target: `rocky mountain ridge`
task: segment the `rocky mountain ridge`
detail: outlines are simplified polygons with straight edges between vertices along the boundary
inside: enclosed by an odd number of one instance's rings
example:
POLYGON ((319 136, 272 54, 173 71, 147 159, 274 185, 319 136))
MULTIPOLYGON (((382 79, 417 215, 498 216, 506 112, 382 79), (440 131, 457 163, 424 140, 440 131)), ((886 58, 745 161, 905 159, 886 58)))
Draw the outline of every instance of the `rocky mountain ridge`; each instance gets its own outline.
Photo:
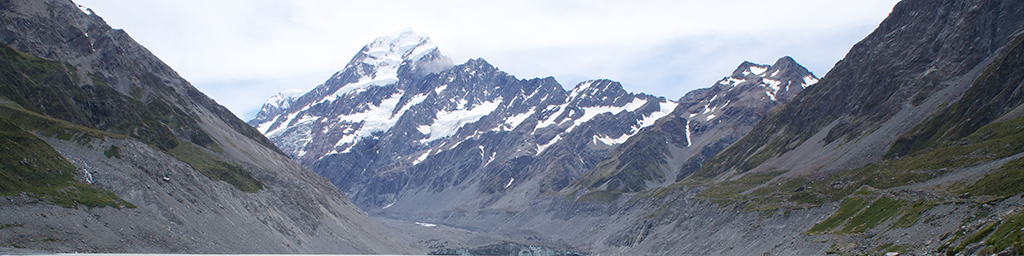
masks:
POLYGON ((739 65, 733 74, 717 82, 711 87, 694 90, 681 97, 679 105, 672 114, 659 120, 657 124, 639 134, 614 151, 593 169, 574 182, 574 193, 586 191, 617 194, 625 192, 640 192, 664 186, 680 180, 691 174, 709 158, 730 145, 751 130, 755 124, 776 106, 786 103, 800 92, 817 82, 816 77, 789 57, 783 57, 772 65, 762 65, 746 62, 739 65))

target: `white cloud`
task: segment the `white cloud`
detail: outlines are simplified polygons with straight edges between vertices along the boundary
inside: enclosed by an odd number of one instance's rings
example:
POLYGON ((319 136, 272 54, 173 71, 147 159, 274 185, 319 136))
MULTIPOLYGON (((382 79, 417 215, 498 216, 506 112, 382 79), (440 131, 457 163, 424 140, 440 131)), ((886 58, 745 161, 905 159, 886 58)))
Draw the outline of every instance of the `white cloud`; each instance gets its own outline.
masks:
POLYGON ((76 0, 92 9, 114 27, 122 28, 198 87, 244 119, 251 118, 264 100, 279 91, 294 88, 310 89, 344 66, 361 47, 375 38, 408 26, 431 37, 442 51, 457 63, 479 56, 519 78, 554 76, 567 87, 585 79, 608 78, 621 81, 627 89, 675 98, 692 89, 709 86, 744 60, 770 64, 783 55, 790 55, 821 77, 853 44, 865 36, 887 15, 897 0, 843 1, 783 0, 687 1, 378 1, 229 1, 167 0, 145 1, 76 0))

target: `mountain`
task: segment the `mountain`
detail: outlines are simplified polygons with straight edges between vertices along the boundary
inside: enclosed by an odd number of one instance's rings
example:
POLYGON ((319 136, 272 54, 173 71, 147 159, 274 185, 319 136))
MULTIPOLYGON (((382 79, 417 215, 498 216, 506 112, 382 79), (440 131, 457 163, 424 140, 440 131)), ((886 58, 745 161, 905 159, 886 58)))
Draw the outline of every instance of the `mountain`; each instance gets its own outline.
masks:
POLYGON ((779 59, 774 65, 760 65, 745 61, 729 76, 722 79, 711 87, 691 91, 681 98, 677 107, 671 114, 657 121, 653 126, 638 133, 627 140, 595 167, 574 182, 572 193, 586 192, 617 195, 626 192, 640 192, 670 184, 690 175, 708 159, 744 136, 772 109, 787 102, 806 88, 816 83, 818 79, 788 56, 779 59))
POLYGON ((3 171, 0 180, 0 242, 11 247, 57 252, 246 253, 406 253, 410 251, 348 201, 344 194, 320 177, 292 161, 261 134, 202 93, 120 29, 113 29, 91 11, 64 0, 46 1, 0 1, 0 110, 0 165, 3 171))
MULTIPOLYGON (((681 166, 687 159, 692 166, 738 139, 772 108, 786 101, 818 79, 789 57, 782 58, 774 65, 743 64, 731 75, 711 88, 695 91, 678 102, 650 95, 629 93, 617 82, 606 80, 583 81, 567 91, 553 78, 523 80, 502 72, 482 59, 475 59, 453 66, 425 36, 404 30, 377 39, 363 48, 346 66, 323 84, 302 96, 294 97, 274 96, 249 124, 262 131, 289 155, 346 191, 363 210, 410 217, 485 209, 510 209, 531 203, 539 197, 556 195, 579 179, 611 153, 625 143, 631 147, 643 147, 646 142, 630 143, 635 134, 643 134, 651 127, 680 130, 690 129, 697 141, 690 146, 690 138, 678 133, 672 147, 679 149, 672 166, 681 166), (689 129, 684 120, 693 120, 689 129)), ((662 175, 651 181, 666 183, 676 179, 662 175)), ((667 135, 660 133, 645 138, 667 135)))
POLYGON ((637 131, 670 112, 678 104, 652 95, 627 93, 618 82, 605 80, 585 81, 568 92, 552 78, 520 80, 499 70, 482 59, 475 59, 455 66, 424 36, 405 30, 376 40, 363 48, 345 67, 320 86, 288 103, 288 107, 277 112, 273 98, 250 124, 264 132, 288 154, 342 188, 364 209, 432 209, 481 208, 522 196, 508 197, 509 191, 524 186, 520 193, 535 194, 557 192, 605 154, 610 146, 619 144, 637 131), (447 205, 422 203, 446 200, 447 205), (453 194, 462 194, 461 199, 451 200, 453 194), (607 124, 614 119, 616 124, 597 126, 593 124, 607 124))

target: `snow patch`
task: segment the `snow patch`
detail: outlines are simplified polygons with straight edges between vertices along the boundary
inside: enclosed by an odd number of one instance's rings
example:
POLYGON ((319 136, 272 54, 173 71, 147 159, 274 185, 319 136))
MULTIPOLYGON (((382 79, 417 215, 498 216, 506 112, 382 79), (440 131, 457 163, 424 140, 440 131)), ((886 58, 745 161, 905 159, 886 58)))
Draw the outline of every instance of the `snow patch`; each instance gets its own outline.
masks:
POLYGON ((345 85, 333 93, 317 101, 313 105, 328 101, 333 102, 339 97, 345 96, 354 91, 357 93, 374 86, 385 86, 396 83, 398 82, 397 73, 397 67, 377 67, 373 74, 360 77, 359 81, 345 85))
POLYGON ((461 127, 465 124, 478 121, 482 117, 491 113, 501 104, 503 99, 499 98, 494 101, 486 102, 480 104, 474 107, 470 106, 465 109, 458 109, 450 111, 442 111, 437 113, 434 122, 430 125, 429 130, 430 137, 423 142, 428 142, 453 135, 461 127))
POLYGON ((632 112, 646 104, 648 101, 645 99, 634 98, 634 100, 628 103, 621 108, 623 108, 631 112, 632 112))
POLYGON ((610 106, 603 106, 583 108, 584 115, 574 121, 573 125, 564 132, 568 133, 578 126, 592 119, 598 115, 605 113, 610 113, 614 116, 623 111, 633 112, 637 109, 647 103, 647 99, 634 98, 633 100, 622 107, 610 106))
POLYGON ((412 163, 412 165, 415 165, 421 162, 427 158, 430 154, 429 154, 430 152, 429 151, 423 153, 415 159, 412 163))
POLYGON ((511 186, 515 179, 514 178, 510 178, 510 181, 503 187, 506 189, 511 186))
POLYGON ((671 101, 668 101, 659 103, 659 110, 644 116, 640 123, 639 127, 634 128, 632 134, 639 130, 652 125, 656 123, 656 121, 670 114, 678 105, 678 103, 671 101))
POLYGON ((538 145, 538 149, 537 150, 536 155, 540 155, 543 152, 549 147, 554 144, 562 138, 561 135, 558 135, 550 140, 549 142, 543 145, 538 145))
POLYGON ((430 125, 420 125, 422 126, 417 126, 417 128, 416 128, 421 134, 428 135, 430 134, 430 125))
POLYGON ((315 116, 303 115, 296 123, 295 125, 301 125, 311 123, 319 119, 320 117, 315 116))
POLYGON ((397 118, 400 117, 412 107, 417 105, 421 103, 426 99, 428 95, 426 94, 421 94, 413 96, 404 106, 396 112, 394 112, 393 117, 396 118, 395 122, 397 122, 397 118))
POLYGON ((347 153, 357 140, 371 135, 376 132, 386 131, 395 125, 400 117, 413 106, 420 103, 425 99, 426 95, 416 95, 396 112, 395 110, 400 102, 404 92, 400 91, 383 100, 379 105, 368 104, 364 105, 367 109, 362 112, 340 116, 334 121, 340 123, 344 123, 349 126, 342 132, 344 136, 335 143, 336 149, 327 154, 342 153, 347 153), (361 127, 357 130, 352 129, 351 126, 356 123, 361 123, 361 127), (340 151, 337 150, 338 147, 344 147, 348 144, 348 147, 340 151))
POLYGON ((402 92, 399 92, 384 100, 378 105, 369 104, 368 108, 363 112, 338 117, 340 121, 357 122, 362 122, 362 127, 356 132, 359 137, 368 137, 374 132, 383 131, 387 130, 395 124, 403 113, 393 113, 402 96, 402 92))
POLYGON ((806 88, 817 83, 820 80, 816 78, 815 79, 812 75, 808 75, 808 76, 803 77, 804 84, 801 86, 804 88, 806 88))
POLYGON ((527 111, 527 112, 511 116, 506 118, 504 124, 513 129, 516 127, 524 121, 533 114, 534 110, 535 107, 527 111))
POLYGON ((779 86, 782 82, 777 80, 769 79, 765 78, 761 80, 764 82, 764 83, 766 87, 770 88, 773 92, 777 92, 781 89, 779 86))
POLYGON ((76 6, 81 10, 81 11, 87 15, 94 15, 94 12, 89 8, 80 4, 76 6))
POLYGON ((604 135, 596 135, 593 137, 596 145, 596 142, 600 142, 606 145, 612 146, 615 145, 621 144, 627 141, 631 136, 626 134, 622 134, 624 135, 621 135, 617 138, 611 138, 610 136, 604 135))
POLYGON ((284 128, 289 127, 291 122, 301 111, 297 111, 290 114, 285 117, 284 122, 282 122, 282 125, 277 127, 277 129, 266 131, 264 134, 269 137, 272 134, 274 134, 284 128))
POLYGON ((558 117, 565 111, 566 111, 566 107, 568 103, 563 104, 554 106, 549 106, 544 112, 552 111, 556 109, 560 109, 560 111, 556 113, 550 115, 536 126, 535 130, 550 126, 555 125, 558 117))
POLYGON ((437 226, 436 224, 426 223, 419 222, 415 222, 415 224, 416 224, 423 227, 433 227, 437 226))
POLYGON ((259 132, 265 135, 266 135, 269 129, 281 116, 282 115, 277 115, 271 120, 270 121, 258 124, 256 128, 259 132))
POLYGON ((760 75, 767 71, 768 68, 766 67, 755 66, 751 65, 749 69, 751 73, 752 73, 755 75, 760 75))
MULTIPOLYGON (((691 136, 690 125, 690 121, 688 118, 686 121, 686 131, 687 147, 690 147, 691 145, 691 136)), ((691 117, 693 116, 691 113, 691 117)))
POLYGON ((497 152, 492 152, 491 156, 489 157, 487 161, 484 165, 485 167, 489 165, 489 164, 495 160, 495 157, 497 152))
POLYGON ((577 86, 571 91, 569 96, 568 99, 573 99, 575 98, 583 92, 589 89, 595 82, 594 80, 591 80, 583 82, 577 86))
POLYGON ((745 79, 739 79, 731 77, 727 77, 717 83, 719 83, 725 85, 735 86, 746 81, 745 79))
MULTIPOLYGON (((351 148, 355 143, 356 139, 358 139, 357 134, 346 134, 337 142, 334 147, 335 149, 328 153, 327 155, 334 154, 346 153, 350 152, 351 148), (343 150, 339 151, 336 149, 341 147, 345 147, 343 150)), ((345 130, 350 132, 351 128, 345 130)))

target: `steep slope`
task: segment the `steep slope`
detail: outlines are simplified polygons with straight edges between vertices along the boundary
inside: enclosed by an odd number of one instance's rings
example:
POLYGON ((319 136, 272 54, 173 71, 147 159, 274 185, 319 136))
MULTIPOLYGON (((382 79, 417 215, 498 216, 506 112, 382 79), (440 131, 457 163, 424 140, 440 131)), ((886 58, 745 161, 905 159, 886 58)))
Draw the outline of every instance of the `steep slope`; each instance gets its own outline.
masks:
POLYGON ((268 139, 200 92, 121 30, 112 29, 90 10, 82 11, 70 1, 5 1, 0 4, 0 62, 3 66, 0 100, 0 124, 3 128, 4 159, 0 194, 5 197, 0 215, 2 243, 42 250, 64 252, 202 252, 241 253, 349 252, 354 253, 407 252, 356 208, 337 189, 283 155, 268 139))
POLYGON ((263 131, 288 154, 347 192, 357 204, 368 211, 385 210, 393 213, 432 212, 506 207, 526 203, 540 194, 557 192, 606 155, 609 150, 675 108, 676 102, 649 95, 628 93, 616 82, 605 80, 585 81, 566 92, 553 78, 520 80, 477 58, 453 67, 426 37, 407 30, 377 39, 354 57, 347 66, 322 85, 291 101, 280 111, 276 99, 264 106, 264 110, 250 124, 263 131))
MULTIPOLYGON (((653 198, 673 198, 649 221, 688 228, 695 225, 685 218, 668 214, 693 205, 685 199, 706 200, 718 203, 719 207, 761 212, 766 220, 776 218, 777 210, 810 211, 823 208, 834 209, 791 239, 799 244, 821 239, 831 245, 818 249, 845 254, 864 254, 894 251, 917 254, 934 253, 977 255, 1020 249, 1021 221, 1021 156, 1024 151, 1020 92, 1024 85, 1020 60, 1024 38, 1024 4, 1018 1, 902 1, 884 22, 863 40, 818 83, 767 116, 742 139, 710 159, 692 175, 665 189, 652 193, 653 198)), ((648 248, 669 251, 686 251, 694 248, 692 244, 669 245, 650 243, 648 248)), ((745 235, 759 234, 758 228, 750 228, 745 235)), ((740 243, 724 243, 744 249, 740 243)))
POLYGON ((668 116, 658 120, 656 124, 640 132, 615 149, 607 158, 574 182, 572 193, 586 192, 584 190, 604 191, 613 193, 638 192, 664 186, 688 176, 701 166, 705 160, 732 144, 752 129, 754 125, 772 109, 796 96, 801 91, 817 82, 816 77, 789 57, 782 57, 774 65, 760 65, 744 61, 730 76, 724 78, 711 87, 691 91, 681 98, 679 106, 668 116))
MULTIPOLYGON (((769 157, 784 154, 809 141, 811 137, 824 131, 823 145, 838 141, 845 143, 865 135, 873 129, 882 128, 882 124, 901 114, 908 114, 917 109, 928 112, 917 112, 902 122, 913 126, 937 107, 927 104, 929 99, 943 97, 938 102, 952 102, 956 98, 949 98, 965 89, 992 55, 1009 41, 1020 26, 1020 21, 1013 15, 1018 11, 1012 2, 998 1, 989 3, 936 1, 928 3, 910 2, 899 5, 877 30, 853 47, 850 52, 820 84, 829 86, 820 86, 808 91, 807 95, 789 104, 737 147, 705 168, 699 175, 709 178, 733 168, 745 171, 765 162, 769 157)), ((886 147, 869 147, 836 161, 830 161, 824 156, 803 158, 789 168, 805 165, 809 168, 837 169, 857 167, 876 160, 885 152, 886 147)), ((888 134, 901 134, 911 127, 904 126, 900 128, 880 130, 888 134)), ((879 141, 864 142, 879 145, 890 145, 891 135, 879 141)))

